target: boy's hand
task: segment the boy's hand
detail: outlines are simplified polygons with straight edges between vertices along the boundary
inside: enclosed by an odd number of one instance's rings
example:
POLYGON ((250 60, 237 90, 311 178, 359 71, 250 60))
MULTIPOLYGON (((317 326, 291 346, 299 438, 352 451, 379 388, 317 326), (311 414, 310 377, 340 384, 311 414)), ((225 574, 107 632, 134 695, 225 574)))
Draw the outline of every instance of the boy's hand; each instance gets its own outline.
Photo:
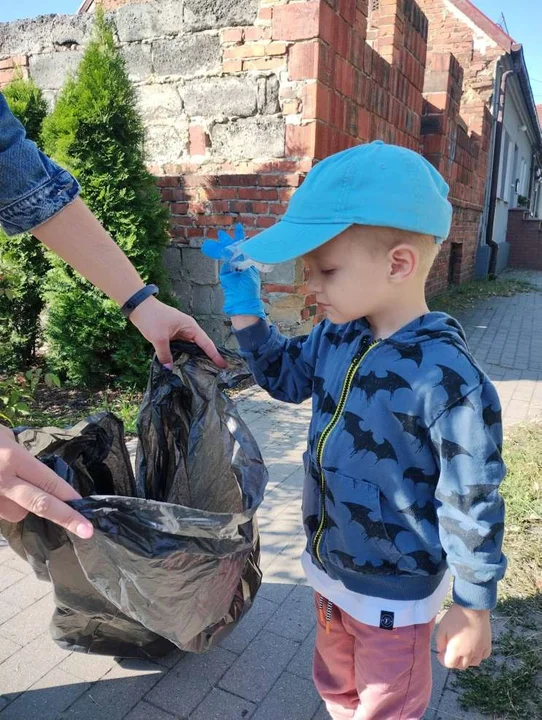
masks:
POLYGON ((439 624, 436 635, 436 641, 439 661, 444 667, 462 670, 472 666, 478 666, 482 661, 490 656, 492 642, 491 637, 490 612, 486 610, 474 610, 465 608, 457 604, 453 604, 446 613, 439 624))
POLYGON ((223 231, 219 231, 219 241, 206 240, 203 245, 202 252, 209 257, 222 260, 223 262, 220 273, 220 280, 224 296, 224 313, 230 316, 255 316, 265 319, 266 315, 261 297, 261 284, 260 273, 256 268, 252 267, 239 271, 233 270, 229 262, 231 255, 228 251, 228 247, 234 243, 241 242, 244 238, 242 227, 237 226, 233 239, 223 231))

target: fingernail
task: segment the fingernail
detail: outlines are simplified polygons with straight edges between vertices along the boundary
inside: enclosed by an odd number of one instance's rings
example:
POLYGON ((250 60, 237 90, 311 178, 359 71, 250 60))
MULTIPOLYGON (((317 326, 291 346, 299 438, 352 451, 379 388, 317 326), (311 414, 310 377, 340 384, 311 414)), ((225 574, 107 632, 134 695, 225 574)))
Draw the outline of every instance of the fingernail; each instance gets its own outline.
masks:
POLYGON ((82 539, 89 539, 93 534, 93 526, 89 524, 85 523, 80 523, 76 528, 75 534, 82 539))
POLYGON ((164 368, 170 371, 172 371, 173 367, 173 364, 171 363, 167 363, 163 365, 164 368))

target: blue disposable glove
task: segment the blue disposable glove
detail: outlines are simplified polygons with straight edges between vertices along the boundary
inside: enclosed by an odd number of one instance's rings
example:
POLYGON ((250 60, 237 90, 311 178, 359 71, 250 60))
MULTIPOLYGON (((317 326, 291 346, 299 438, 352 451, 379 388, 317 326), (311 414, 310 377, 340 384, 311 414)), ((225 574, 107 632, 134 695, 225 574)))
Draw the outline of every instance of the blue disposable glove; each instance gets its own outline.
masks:
POLYGON ((202 251, 206 256, 223 261, 219 276, 224 295, 224 311, 228 316, 239 315, 253 315, 265 319, 266 315, 261 297, 261 284, 260 273, 256 267, 249 267, 243 270, 236 270, 231 267, 230 260, 232 256, 230 246, 245 240, 244 231, 241 224, 237 224, 233 238, 223 231, 218 232, 218 241, 207 240, 203 242, 202 251))

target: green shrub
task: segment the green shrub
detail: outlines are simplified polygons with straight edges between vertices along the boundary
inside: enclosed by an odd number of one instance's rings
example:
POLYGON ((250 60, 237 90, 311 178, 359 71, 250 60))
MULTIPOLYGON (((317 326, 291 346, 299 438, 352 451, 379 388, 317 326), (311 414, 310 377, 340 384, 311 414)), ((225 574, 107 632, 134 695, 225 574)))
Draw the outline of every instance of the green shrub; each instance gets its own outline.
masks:
MULTIPOLYGON (((29 232, 9 238, 0 228, 0 369, 9 371, 28 366, 34 359, 41 335, 40 318, 44 303, 41 293, 43 280, 49 265, 42 246, 29 232)), ((32 82, 18 77, 4 88, 3 92, 12 111, 25 127, 28 137, 39 144, 40 134, 43 121, 47 113, 47 106, 40 89, 32 82)))
MULTIPOLYGON (((46 151, 76 176, 81 184, 83 199, 135 265, 145 282, 156 282, 162 289, 161 299, 168 298, 162 254, 168 243, 168 213, 161 203, 154 179, 145 168, 142 150, 144 131, 136 106, 136 96, 127 74, 123 58, 115 47, 112 31, 102 12, 97 12, 94 37, 85 52, 75 76, 68 80, 53 111, 44 124, 43 135, 46 151)), ((54 368, 66 374, 71 381, 96 385, 111 377, 130 383, 141 381, 146 376, 151 349, 134 327, 125 322, 117 306, 56 257, 46 282, 48 359, 54 368)))

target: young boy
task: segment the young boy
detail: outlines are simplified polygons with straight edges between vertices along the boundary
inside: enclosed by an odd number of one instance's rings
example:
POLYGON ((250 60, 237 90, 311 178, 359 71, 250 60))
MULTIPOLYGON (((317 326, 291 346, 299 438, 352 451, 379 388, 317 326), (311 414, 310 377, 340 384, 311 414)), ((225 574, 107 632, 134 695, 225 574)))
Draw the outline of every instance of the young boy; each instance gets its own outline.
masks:
POLYGON ((302 561, 309 582, 315 590, 318 625, 314 667, 315 683, 334 720, 417 720, 424 715, 431 693, 430 639, 435 617, 448 590, 450 573, 454 578, 453 603, 439 625, 437 636, 438 657, 445 666, 462 669, 479 664, 491 651, 490 609, 496 604, 496 583, 504 575, 505 559, 501 551, 504 511, 498 489, 503 477, 501 412, 495 389, 470 355, 460 324, 445 314, 428 312, 424 291, 426 278, 452 223, 447 183, 427 161, 413 151, 376 142, 339 153, 316 165, 294 196, 282 222, 243 244, 244 255, 263 263, 278 263, 302 256, 309 273, 308 292, 315 295, 327 317, 308 336, 288 339, 266 323, 257 269, 234 272, 226 262, 221 273, 226 312, 231 315, 238 342, 259 384, 277 399, 298 404, 312 396, 313 410, 305 468, 303 515, 308 544, 302 561))

